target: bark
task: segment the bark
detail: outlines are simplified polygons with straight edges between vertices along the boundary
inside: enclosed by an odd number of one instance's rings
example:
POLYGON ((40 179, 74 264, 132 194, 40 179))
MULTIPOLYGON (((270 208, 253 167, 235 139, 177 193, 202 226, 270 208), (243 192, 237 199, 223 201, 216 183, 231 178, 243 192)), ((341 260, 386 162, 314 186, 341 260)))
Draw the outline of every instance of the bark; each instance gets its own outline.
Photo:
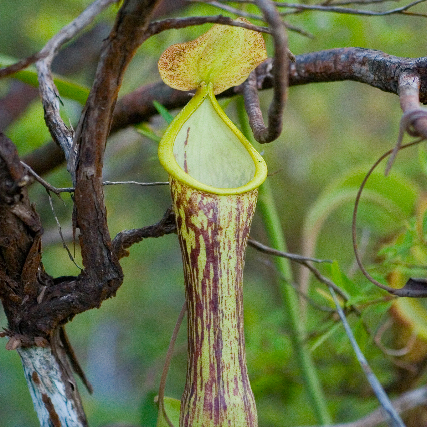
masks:
POLYGON ((70 418, 79 422, 67 425, 82 426, 86 425, 81 403, 70 367, 55 330, 44 336, 29 336, 23 333, 22 323, 25 318, 25 313, 37 305, 47 288, 55 286, 54 280, 44 271, 41 261, 41 239, 42 229, 40 220, 29 201, 26 188, 29 179, 20 161, 14 145, 4 135, 0 134, 0 296, 8 321, 6 333, 11 338, 5 347, 11 350, 19 348, 27 380, 34 398, 34 403, 42 425, 61 426, 57 423, 62 419, 65 408, 69 412, 70 418), (35 343, 44 347, 35 347, 21 348, 35 343))
POLYGON ((18 351, 22 361, 24 372, 36 412, 41 426, 62 427, 60 426, 79 427, 84 427, 88 425, 78 391, 76 382, 71 371, 65 351, 58 336, 55 334, 51 341, 54 345, 53 346, 39 347, 19 348, 18 351))
POLYGON ((26 186, 29 182, 29 178, 20 162, 16 149, 10 140, 0 133, 0 294, 9 324, 9 329, 15 334, 21 331, 22 314, 33 304, 37 303, 37 298, 40 294, 44 286, 50 285, 53 281, 43 270, 41 262, 41 241, 42 227, 39 217, 29 202, 26 186))

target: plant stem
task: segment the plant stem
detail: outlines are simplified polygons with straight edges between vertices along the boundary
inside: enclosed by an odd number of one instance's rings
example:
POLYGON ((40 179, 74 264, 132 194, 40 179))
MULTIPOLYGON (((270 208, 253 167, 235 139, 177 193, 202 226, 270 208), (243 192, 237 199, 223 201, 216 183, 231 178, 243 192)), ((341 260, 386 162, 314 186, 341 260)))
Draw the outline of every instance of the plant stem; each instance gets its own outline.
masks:
MULTIPOLYGON (((275 261, 276 268, 279 274, 279 288, 290 326, 289 331, 292 343, 305 386, 307 395, 310 401, 318 423, 331 425, 332 421, 328 411, 326 401, 310 352, 304 345, 304 330, 303 323, 300 318, 298 299, 296 291, 288 284, 293 281, 292 272, 289 260, 276 256, 275 261)), ((259 189, 258 205, 258 209, 261 215, 266 232, 269 246, 281 251, 287 251, 284 235, 279 216, 270 184, 268 178, 259 189)), ((238 111, 239 119, 243 134, 252 142, 254 141, 247 118, 242 97, 238 97, 238 111)))

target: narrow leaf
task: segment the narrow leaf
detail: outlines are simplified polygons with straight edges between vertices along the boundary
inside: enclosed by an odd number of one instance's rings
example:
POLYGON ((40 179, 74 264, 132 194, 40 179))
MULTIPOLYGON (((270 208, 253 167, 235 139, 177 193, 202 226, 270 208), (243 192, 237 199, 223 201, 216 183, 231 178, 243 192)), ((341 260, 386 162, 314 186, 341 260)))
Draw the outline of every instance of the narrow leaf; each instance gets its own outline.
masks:
POLYGON ((134 127, 136 128, 137 132, 146 137, 157 143, 160 142, 161 138, 156 134, 144 123, 134 127))
MULTIPOLYGON (((89 94, 89 88, 58 76, 54 76, 54 81, 60 95, 62 97, 74 100, 84 105, 89 94)), ((34 67, 28 67, 30 68, 17 72, 10 77, 17 79, 34 87, 38 87, 38 80, 37 73, 34 67)), ((0 68, 17 62, 17 60, 8 56, 0 55, 0 68)))
POLYGON ((160 103, 157 101, 153 101, 153 104, 156 109, 162 118, 166 121, 168 125, 172 122, 174 118, 170 112, 160 103))

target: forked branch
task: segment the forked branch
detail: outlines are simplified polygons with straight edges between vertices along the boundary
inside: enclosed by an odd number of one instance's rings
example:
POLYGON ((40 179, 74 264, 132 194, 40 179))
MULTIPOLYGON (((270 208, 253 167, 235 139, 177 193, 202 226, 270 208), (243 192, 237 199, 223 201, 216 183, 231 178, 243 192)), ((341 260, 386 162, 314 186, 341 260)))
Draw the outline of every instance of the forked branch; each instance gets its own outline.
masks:
MULTIPOLYGON (((118 288, 122 284, 123 276, 118 258, 114 252, 107 224, 102 185, 102 170, 104 149, 109 131, 115 103, 125 69, 142 40, 151 15, 158 1, 154 0, 126 0, 119 11, 113 30, 105 43, 94 84, 76 133, 75 143, 69 157, 72 175, 75 179, 75 214, 76 224, 80 231, 80 240, 84 269, 78 277, 66 277, 52 280, 44 286, 42 298, 38 298, 37 292, 29 298, 27 310, 19 315, 19 331, 30 339, 36 336, 49 336, 55 329, 78 313, 97 307, 106 299, 114 295, 118 288)), ((45 118, 51 128, 59 129, 58 122, 48 113, 45 118)), ((48 90, 54 90, 47 81, 48 90)), ((43 67, 50 69, 47 62, 43 67)), ((42 73, 41 80, 47 75, 42 73)))

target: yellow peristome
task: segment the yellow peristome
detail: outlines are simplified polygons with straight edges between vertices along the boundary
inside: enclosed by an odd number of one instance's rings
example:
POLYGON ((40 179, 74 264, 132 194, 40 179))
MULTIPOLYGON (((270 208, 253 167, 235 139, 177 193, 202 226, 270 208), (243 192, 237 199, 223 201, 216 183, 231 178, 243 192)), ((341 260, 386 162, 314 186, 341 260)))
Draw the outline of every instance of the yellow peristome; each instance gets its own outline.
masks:
POLYGON ((212 84, 207 85, 203 84, 192 99, 176 117, 166 131, 159 145, 159 160, 170 176, 193 188, 210 193, 222 195, 239 194, 247 192, 257 188, 263 183, 267 175, 267 167, 265 161, 244 136, 235 126, 220 107, 213 93, 212 84))
MULTIPOLYGON (((220 93, 233 86, 239 85, 244 82, 252 70, 267 58, 265 43, 261 34, 255 31, 244 28, 217 24, 195 40, 170 46, 161 56, 158 65, 161 77, 166 84, 173 88, 184 91, 195 90, 203 83, 212 83, 214 95, 220 93)), ((235 21, 251 23, 243 18, 239 18, 235 21)))

